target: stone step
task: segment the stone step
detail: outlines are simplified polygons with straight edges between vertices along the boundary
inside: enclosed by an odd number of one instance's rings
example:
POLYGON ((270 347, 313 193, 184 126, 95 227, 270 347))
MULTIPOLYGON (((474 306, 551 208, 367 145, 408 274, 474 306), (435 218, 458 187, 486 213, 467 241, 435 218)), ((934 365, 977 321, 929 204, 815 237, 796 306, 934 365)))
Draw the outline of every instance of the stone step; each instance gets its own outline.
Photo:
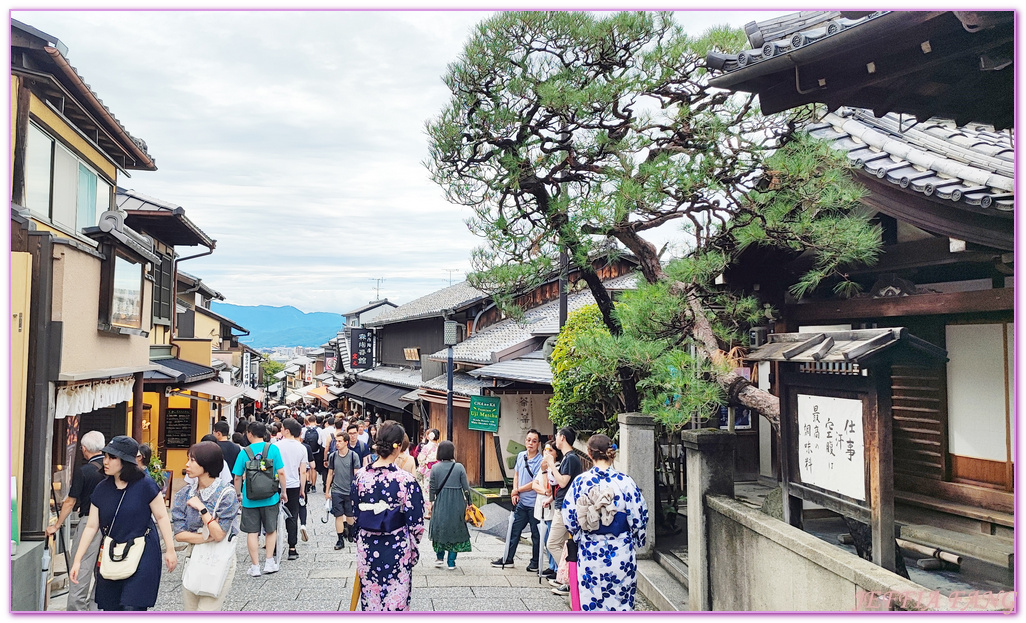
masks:
POLYGON ((668 611, 672 612, 689 610, 689 598, 687 589, 673 576, 656 561, 648 559, 638 560, 638 591, 659 611, 668 611))
POLYGON ((926 525, 901 525, 900 530, 901 538, 986 562, 1008 570, 1014 570, 1014 542, 988 535, 963 533, 926 525))
POLYGON ((657 561, 670 575, 686 589, 689 587, 689 572, 687 563, 672 552, 664 552, 656 549, 653 553, 653 559, 657 561))

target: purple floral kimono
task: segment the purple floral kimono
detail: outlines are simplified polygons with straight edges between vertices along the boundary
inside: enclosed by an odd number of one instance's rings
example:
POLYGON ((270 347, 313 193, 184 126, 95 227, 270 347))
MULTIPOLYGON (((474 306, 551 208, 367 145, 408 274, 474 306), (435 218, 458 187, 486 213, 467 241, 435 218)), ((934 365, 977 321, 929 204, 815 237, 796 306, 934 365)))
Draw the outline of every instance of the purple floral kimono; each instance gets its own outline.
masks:
POLYGON ((357 572, 361 581, 361 610, 366 611, 407 611, 410 603, 412 584, 412 569, 419 559, 418 546, 425 531, 423 515, 424 501, 421 489, 412 475, 392 464, 379 468, 368 466, 360 471, 353 481, 351 493, 356 512, 357 542, 357 572))

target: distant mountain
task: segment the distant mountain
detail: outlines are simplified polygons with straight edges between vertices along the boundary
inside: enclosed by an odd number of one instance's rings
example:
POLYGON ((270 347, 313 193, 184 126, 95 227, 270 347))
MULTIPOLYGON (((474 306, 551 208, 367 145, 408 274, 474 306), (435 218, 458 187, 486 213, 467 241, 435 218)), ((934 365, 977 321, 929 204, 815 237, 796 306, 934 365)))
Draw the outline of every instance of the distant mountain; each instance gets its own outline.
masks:
POLYGON ((228 304, 212 301, 211 310, 236 322, 250 331, 250 335, 241 337, 240 341, 255 349, 289 346, 319 347, 336 336, 344 321, 342 314, 322 312, 305 313, 292 306, 276 307, 262 305, 258 306, 247 306, 228 304))

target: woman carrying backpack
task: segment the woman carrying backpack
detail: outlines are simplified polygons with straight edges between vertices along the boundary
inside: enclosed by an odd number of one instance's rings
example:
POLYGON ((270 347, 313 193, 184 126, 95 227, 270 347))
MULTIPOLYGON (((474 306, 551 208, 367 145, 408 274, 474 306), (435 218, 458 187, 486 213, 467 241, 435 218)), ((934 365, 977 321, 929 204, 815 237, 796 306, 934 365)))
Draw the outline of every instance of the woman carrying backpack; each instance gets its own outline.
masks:
POLYGON ((419 543, 424 533, 423 496, 414 478, 394 464, 400 450, 404 433, 402 427, 393 421, 386 421, 379 430, 374 449, 379 458, 358 473, 353 482, 350 496, 356 508, 357 552, 357 572, 361 585, 360 602, 363 611, 405 611, 409 609, 412 587, 412 569, 419 559, 419 543))

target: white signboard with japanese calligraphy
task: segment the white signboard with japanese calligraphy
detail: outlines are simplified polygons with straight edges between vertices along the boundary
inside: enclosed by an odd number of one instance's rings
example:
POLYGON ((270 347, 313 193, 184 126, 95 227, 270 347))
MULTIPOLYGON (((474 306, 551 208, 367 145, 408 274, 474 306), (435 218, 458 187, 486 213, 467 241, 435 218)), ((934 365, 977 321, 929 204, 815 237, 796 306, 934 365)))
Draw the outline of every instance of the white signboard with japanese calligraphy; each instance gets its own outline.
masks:
POLYGON ((863 404, 861 400, 797 394, 798 425, 798 458, 801 481, 861 501, 866 500, 865 479, 865 449, 863 429, 863 404))

